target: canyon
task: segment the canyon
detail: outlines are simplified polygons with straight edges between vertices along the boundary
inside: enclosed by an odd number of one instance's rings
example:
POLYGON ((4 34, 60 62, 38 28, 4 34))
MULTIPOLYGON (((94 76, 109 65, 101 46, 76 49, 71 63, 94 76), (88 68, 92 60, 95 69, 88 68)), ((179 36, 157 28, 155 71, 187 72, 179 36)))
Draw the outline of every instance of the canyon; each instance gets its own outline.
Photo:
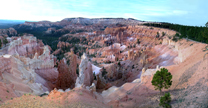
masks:
POLYGON ((117 18, 118 19, 106 18, 91 19, 83 18, 66 18, 59 22, 51 22, 47 21, 35 22, 26 22, 9 29, 0 31, 2 38, 6 38, 8 42, 0 50, 0 107, 66 107, 82 107, 89 108, 93 107, 106 108, 130 108, 137 107, 142 108, 155 107, 159 107, 159 99, 161 95, 159 91, 154 89, 151 81, 155 73, 162 68, 167 68, 169 72, 173 75, 171 88, 162 90, 165 93, 170 92, 172 100, 170 105, 174 108, 183 107, 197 108, 196 107, 208 107, 208 57, 205 50, 206 44, 187 39, 175 37, 178 32, 168 29, 153 27, 141 25, 146 22, 133 19, 129 19, 117 18), (53 36, 61 33, 62 35, 53 41, 56 46, 55 50, 48 44, 47 46, 43 41, 39 39, 30 31, 41 29, 42 33, 53 36), (18 35, 18 32, 25 32, 23 35, 18 35))

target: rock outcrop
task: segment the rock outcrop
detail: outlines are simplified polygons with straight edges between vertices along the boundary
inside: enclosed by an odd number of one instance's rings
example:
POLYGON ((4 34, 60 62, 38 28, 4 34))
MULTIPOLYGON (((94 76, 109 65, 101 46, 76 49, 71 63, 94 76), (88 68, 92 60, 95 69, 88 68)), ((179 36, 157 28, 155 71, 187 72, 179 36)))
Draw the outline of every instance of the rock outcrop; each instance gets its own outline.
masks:
POLYGON ((20 37, 15 40, 14 40, 11 42, 10 43, 8 47, 8 54, 13 55, 18 53, 21 56, 33 57, 36 52, 40 55, 42 54, 44 49, 42 48, 42 44, 38 43, 36 37, 32 36, 23 36, 21 37, 20 37))
POLYGON ((102 73, 99 73, 97 76, 97 82, 96 89, 105 89, 106 88, 106 84, 107 84, 105 79, 104 78, 103 76, 102 78, 102 73))
POLYGON ((79 66, 79 76, 76 81, 76 87, 79 87, 83 85, 87 86, 91 86, 94 79, 92 69, 92 65, 88 60, 88 58, 86 54, 84 53, 81 58, 81 62, 79 66))
POLYGON ((60 60, 58 63, 58 73, 59 71, 58 79, 56 85, 56 86, 58 89, 62 89, 65 90, 69 88, 72 89, 75 87, 75 83, 77 78, 77 72, 76 74, 77 66, 77 57, 73 52, 72 50, 69 56, 70 57, 69 60, 70 61, 68 66, 68 64, 67 64, 65 59, 60 60))
POLYGON ((17 31, 13 28, 8 28, 10 29, 0 29, 0 36, 16 36, 17 35, 17 31))
POLYGON ((72 75, 76 77, 74 77, 76 81, 77 75, 76 73, 78 61, 77 60, 77 56, 73 53, 75 52, 71 51, 70 58, 70 62, 69 67, 70 65, 70 70, 72 71, 72 75))
POLYGON ((57 84, 56 84, 58 89, 62 89, 65 90, 69 88, 71 89, 75 87, 76 77, 76 72, 75 75, 71 73, 73 72, 70 70, 68 65, 66 64, 64 59, 63 58, 60 62, 59 60, 58 66, 58 70, 59 74, 58 77, 57 84))
POLYGON ((44 44, 40 41, 38 41, 35 37, 31 36, 25 36, 27 35, 18 38, 12 36, 11 41, 7 46, 0 50, 0 54, 2 54, 0 57, 1 61, 0 66, 0 82, 13 85, 13 89, 11 92, 13 91, 17 96, 21 96, 25 93, 31 93, 37 95, 44 93, 45 91, 49 91, 53 89, 55 87, 54 83, 56 82, 58 75, 57 69, 55 68, 54 67, 54 59, 55 59, 53 55, 50 55, 50 49, 48 46, 44 46, 44 44))
POLYGON ((59 41, 58 45, 57 43, 57 48, 68 47, 71 45, 67 42, 63 42, 59 41))

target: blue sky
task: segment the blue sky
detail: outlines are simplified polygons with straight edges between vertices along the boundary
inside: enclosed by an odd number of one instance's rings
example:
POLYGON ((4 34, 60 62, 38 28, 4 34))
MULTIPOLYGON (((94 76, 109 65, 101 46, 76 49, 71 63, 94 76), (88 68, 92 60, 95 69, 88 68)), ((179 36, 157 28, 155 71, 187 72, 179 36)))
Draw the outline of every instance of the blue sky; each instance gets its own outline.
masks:
POLYGON ((165 22, 176 23, 186 25, 200 26, 204 26, 208 19, 208 6, 205 6, 208 4, 208 0, 2 0, 0 3, 0 8, 1 12, 0 15, 0 19, 24 20, 35 21, 45 20, 54 21, 59 21, 65 18, 76 17, 99 18, 103 17, 122 18, 120 17, 127 18, 134 18, 139 20, 150 21, 165 22))

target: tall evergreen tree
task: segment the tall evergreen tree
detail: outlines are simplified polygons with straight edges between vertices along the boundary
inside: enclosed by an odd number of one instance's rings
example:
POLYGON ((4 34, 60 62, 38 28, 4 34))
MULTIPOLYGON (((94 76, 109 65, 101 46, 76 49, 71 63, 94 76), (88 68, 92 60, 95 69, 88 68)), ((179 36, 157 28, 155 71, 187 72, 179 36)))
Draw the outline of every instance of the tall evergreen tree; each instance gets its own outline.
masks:
POLYGON ((172 84, 172 80, 171 82, 172 76, 170 72, 169 73, 167 69, 163 68, 161 68, 161 70, 156 72, 156 75, 155 73, 151 82, 153 86, 154 85, 155 86, 155 90, 159 90, 161 94, 163 88, 168 89, 172 84))

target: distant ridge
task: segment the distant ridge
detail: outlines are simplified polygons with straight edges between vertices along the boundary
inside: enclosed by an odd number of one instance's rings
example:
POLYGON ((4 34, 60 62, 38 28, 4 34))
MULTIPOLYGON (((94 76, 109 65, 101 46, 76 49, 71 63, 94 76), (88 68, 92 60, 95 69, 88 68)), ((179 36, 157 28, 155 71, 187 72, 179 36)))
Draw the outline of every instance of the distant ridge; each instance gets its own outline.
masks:
POLYGON ((6 29, 11 27, 15 25, 24 23, 26 21, 20 20, 10 20, 0 19, 0 29, 6 29))

